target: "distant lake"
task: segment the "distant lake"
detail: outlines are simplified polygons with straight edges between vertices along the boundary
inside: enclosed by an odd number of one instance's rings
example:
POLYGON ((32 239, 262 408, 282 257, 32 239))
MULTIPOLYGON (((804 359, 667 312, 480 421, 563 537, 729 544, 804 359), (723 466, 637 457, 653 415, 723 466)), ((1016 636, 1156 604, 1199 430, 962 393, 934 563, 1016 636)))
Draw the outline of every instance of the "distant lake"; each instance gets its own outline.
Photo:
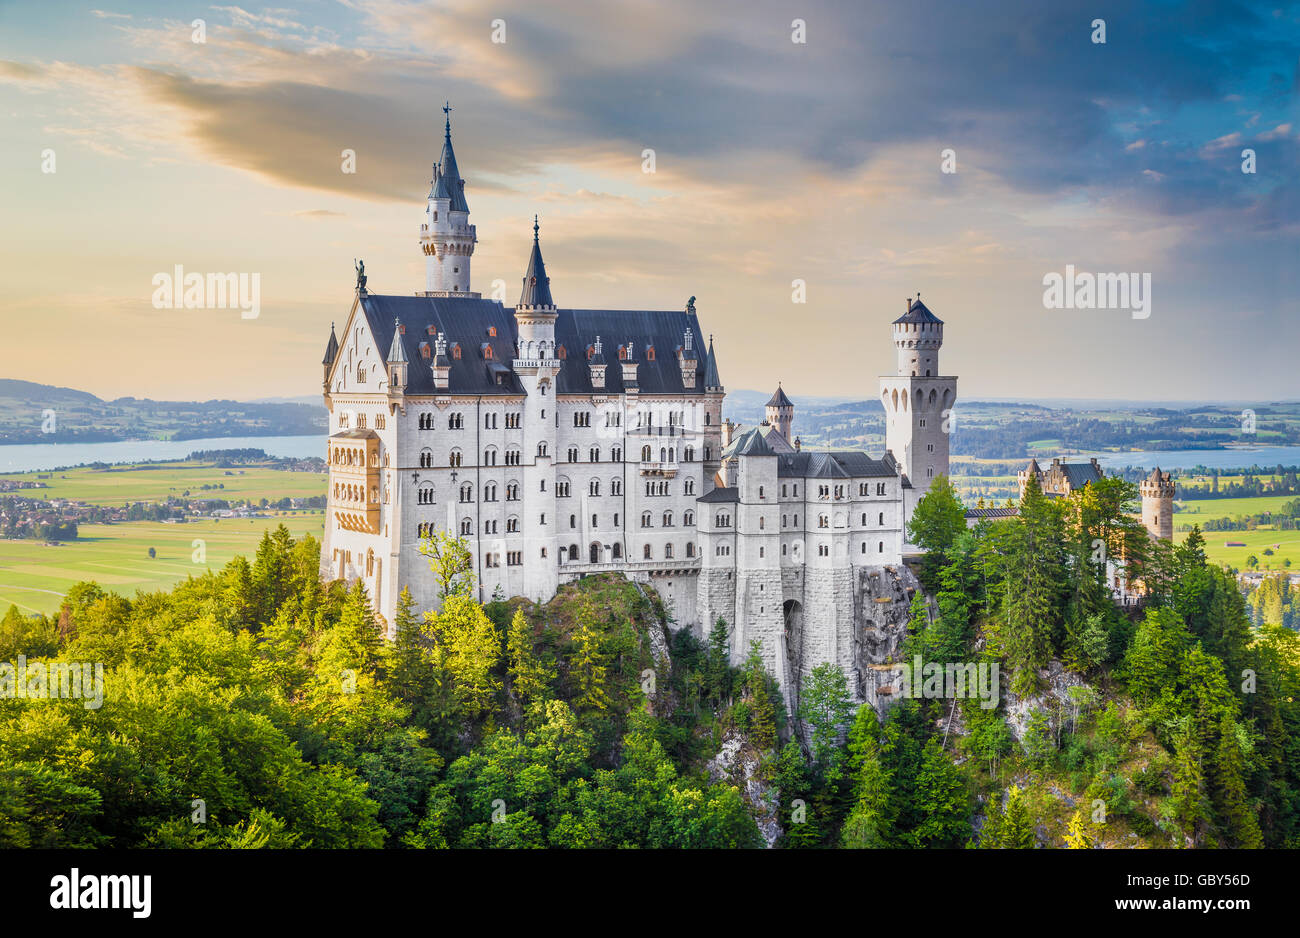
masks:
MULTIPOLYGON (((272 456, 299 458, 324 457, 327 438, 323 435, 287 436, 208 438, 180 441, 143 440, 100 443, 16 445, 0 446, 0 473, 39 471, 98 462, 111 463, 180 459, 197 450, 226 449, 260 449, 272 456)), ((1100 464, 1110 469, 1137 465, 1144 468, 1189 469, 1199 465, 1224 469, 1253 466, 1300 465, 1300 446, 1265 446, 1251 448, 1111 453, 1095 454, 1100 464)), ((1089 454, 1067 456, 1068 461, 1085 461, 1089 454)))
MULTIPOLYGON (((1175 469, 1191 469, 1199 465, 1218 469, 1241 468, 1253 466, 1269 467, 1278 465, 1291 466, 1300 465, 1300 446, 1263 446, 1208 450, 1181 450, 1095 454, 1100 464, 1107 468, 1121 468, 1127 466, 1138 466, 1149 469, 1159 466, 1162 470, 1175 469)), ((1088 455, 1068 457, 1069 461, 1087 460, 1088 455)))
POLYGON ((294 436, 237 437, 207 438, 179 441, 142 440, 92 443, 14 445, 0 446, 0 473, 43 471, 98 462, 116 463, 182 459, 193 451, 219 449, 259 449, 271 456, 297 458, 324 457, 326 450, 326 436, 313 434, 294 436))

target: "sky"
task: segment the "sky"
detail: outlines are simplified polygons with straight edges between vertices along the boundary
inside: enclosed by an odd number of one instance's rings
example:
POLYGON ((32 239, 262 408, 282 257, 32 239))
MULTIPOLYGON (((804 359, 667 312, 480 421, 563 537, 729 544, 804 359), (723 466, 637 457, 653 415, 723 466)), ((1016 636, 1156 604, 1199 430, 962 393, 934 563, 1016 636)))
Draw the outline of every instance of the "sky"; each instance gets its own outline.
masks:
POLYGON ((108 398, 237 399, 316 394, 331 320, 343 324, 353 299, 355 258, 364 259, 371 292, 405 294, 425 289, 418 230, 450 100, 453 140, 479 242, 473 260, 474 289, 516 303, 536 215, 557 306, 679 310, 692 295, 728 388, 785 388, 790 395, 875 397, 878 376, 894 367, 889 325, 915 294, 946 323, 941 371, 960 376, 959 397, 1271 400, 1300 398, 1296 367, 1300 345, 1300 4, 1288 2, 765 2, 502 0, 293 2, 289 7, 0 0, 0 290, 0 376, 74 387, 108 398), (1152 303, 1146 319, 1122 309, 1048 309, 1043 278, 1066 271, 1150 274, 1152 303), (258 274, 261 310, 154 308, 155 274, 185 271, 258 274), (355 172, 344 172, 343 150, 355 152, 355 172), (1241 171, 1249 148, 1256 172, 1241 171))

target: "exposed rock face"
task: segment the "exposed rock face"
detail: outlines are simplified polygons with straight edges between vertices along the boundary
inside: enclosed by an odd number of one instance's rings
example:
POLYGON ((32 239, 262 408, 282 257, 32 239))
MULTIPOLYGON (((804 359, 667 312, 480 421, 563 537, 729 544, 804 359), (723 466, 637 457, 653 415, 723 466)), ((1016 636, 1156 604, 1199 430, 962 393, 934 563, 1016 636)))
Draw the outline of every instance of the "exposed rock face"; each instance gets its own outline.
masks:
POLYGON ((711 783, 725 782, 736 786, 749 807, 767 847, 771 848, 784 833, 779 820, 779 792, 776 787, 757 777, 762 754, 751 745, 735 730, 731 728, 724 737, 719 753, 705 765, 711 783))
POLYGON ((872 705, 881 716, 899 697, 902 671, 900 647, 907 634, 910 601, 914 592, 921 589, 920 583, 907 567, 901 565, 859 569, 855 588, 855 667, 858 675, 857 698, 872 705))
POLYGON ((1074 706, 1068 695, 1069 688, 1077 686, 1090 687, 1081 676, 1065 669, 1060 661, 1051 660, 1046 668, 1039 669, 1038 675, 1045 688, 1033 696, 1022 698, 1012 693, 1004 680, 1001 691, 1005 707, 1005 717, 1013 738, 1018 742, 1023 739, 1030 714, 1036 709, 1045 709, 1050 729, 1054 732, 1057 728, 1057 721, 1062 715, 1067 719, 1074 706))

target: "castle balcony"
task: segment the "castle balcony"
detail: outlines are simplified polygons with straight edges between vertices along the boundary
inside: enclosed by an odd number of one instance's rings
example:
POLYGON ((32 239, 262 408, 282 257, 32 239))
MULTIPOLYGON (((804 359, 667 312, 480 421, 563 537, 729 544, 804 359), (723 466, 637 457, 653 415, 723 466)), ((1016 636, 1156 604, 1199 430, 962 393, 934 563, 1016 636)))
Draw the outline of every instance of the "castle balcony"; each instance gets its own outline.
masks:
POLYGON ((678 463, 674 462, 664 462, 655 461, 651 462, 643 462, 639 464, 639 470, 642 476, 651 476, 669 478, 674 478, 680 467, 678 463))
POLYGON ((559 574, 561 578, 575 579, 585 575, 605 573, 622 573, 626 574, 643 573, 653 576, 664 576, 698 574, 701 564, 700 557, 673 560, 629 561, 624 560, 591 564, 578 561, 566 561, 559 566, 559 574))

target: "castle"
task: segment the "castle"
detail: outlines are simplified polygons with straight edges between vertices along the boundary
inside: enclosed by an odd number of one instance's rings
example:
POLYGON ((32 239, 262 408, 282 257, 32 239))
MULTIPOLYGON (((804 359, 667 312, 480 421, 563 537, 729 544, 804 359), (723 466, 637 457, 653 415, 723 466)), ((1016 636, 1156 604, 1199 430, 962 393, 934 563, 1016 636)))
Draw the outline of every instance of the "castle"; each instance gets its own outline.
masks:
POLYGON ((945 325, 916 296, 891 326, 897 369, 879 380, 886 421, 886 451, 879 459, 862 452, 804 452, 793 432, 794 406, 779 387, 760 427, 741 430, 721 419, 725 391, 712 338, 705 344, 693 297, 681 311, 569 309, 556 306, 536 223, 518 302, 511 309, 472 290, 471 261, 477 239, 452 145, 449 119, 418 236, 426 264, 426 290, 407 296, 371 293, 361 265, 353 301, 341 334, 332 329, 324 358, 324 401, 329 412, 328 499, 320 570, 326 579, 362 580, 380 617, 391 624, 400 590, 409 588, 419 610, 437 605, 436 587, 419 544, 436 529, 453 532, 469 540, 480 597, 549 599, 562 583, 587 574, 611 571, 654 584, 677 625, 705 635, 719 617, 730 625, 733 661, 759 640, 766 665, 793 704, 803 678, 820 662, 841 664, 858 699, 872 695, 870 665, 890 658, 895 641, 881 638, 902 613, 915 580, 905 566, 907 520, 933 478, 949 470, 949 412, 956 399, 956 377, 941 375, 938 359, 945 325))

